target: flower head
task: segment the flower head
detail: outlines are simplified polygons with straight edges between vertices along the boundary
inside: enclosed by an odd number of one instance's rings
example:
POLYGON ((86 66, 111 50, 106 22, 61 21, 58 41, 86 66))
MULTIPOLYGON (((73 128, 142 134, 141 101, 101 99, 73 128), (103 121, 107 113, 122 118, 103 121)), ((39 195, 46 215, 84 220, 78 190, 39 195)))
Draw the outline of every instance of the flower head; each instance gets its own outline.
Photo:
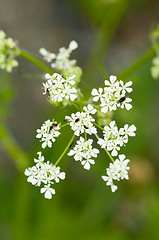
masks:
POLYGON ((54 58, 55 60, 56 55, 53 53, 51 53, 44 48, 40 48, 39 53, 44 57, 44 61, 45 59, 47 62, 51 62, 54 58))
POLYGON ((110 163, 109 168, 106 169, 107 176, 102 176, 102 178, 105 182, 106 180, 106 185, 110 185, 111 187, 112 192, 115 192, 117 190, 117 186, 115 184, 114 186, 113 180, 115 180, 119 181, 125 179, 129 180, 128 174, 128 170, 131 168, 127 166, 130 161, 129 159, 124 159, 126 158, 124 154, 120 154, 122 155, 119 155, 119 159, 117 159, 113 162, 115 163, 110 163))
POLYGON ((42 183, 45 186, 41 188, 41 193, 44 193, 45 198, 51 199, 53 194, 55 194, 55 190, 52 188, 51 187, 52 184, 60 182, 59 181, 59 179, 65 179, 65 174, 64 172, 60 172, 60 167, 57 167, 48 161, 46 162, 44 162, 44 157, 43 157, 41 152, 38 152, 38 159, 34 159, 35 165, 32 167, 30 167, 25 170, 25 174, 28 178, 27 177, 27 181, 32 183, 33 185, 38 186, 40 187, 42 183))
POLYGON ((51 76, 50 74, 46 74, 45 76, 48 82, 44 83, 43 84, 44 91, 43 95, 44 94, 48 93, 49 100, 53 103, 58 102, 62 102, 66 100, 74 101, 77 97, 76 92, 77 94, 77 90, 72 86, 75 84, 74 77, 75 79, 76 75, 72 75, 72 76, 66 79, 63 78, 62 75, 58 74, 59 73, 55 73, 51 76))
POLYGON ((81 138, 77 141, 77 143, 73 149, 69 151, 68 156, 73 156, 74 154, 74 158, 77 162, 79 160, 84 167, 84 169, 85 169, 89 170, 91 165, 91 164, 95 164, 95 161, 91 157, 96 158, 98 153, 99 153, 99 150, 95 148, 94 149, 92 145, 93 141, 92 139, 88 139, 87 142, 83 137, 79 137, 81 138))
POLYGON ((80 134, 85 132, 91 135, 96 133, 97 131, 92 122, 96 121, 95 120, 90 114, 95 114, 96 110, 97 109, 94 109, 92 105, 88 104, 88 106, 83 107, 84 112, 80 112, 72 113, 71 116, 67 116, 66 115, 65 120, 70 122, 70 125, 76 136, 79 136, 80 134))
POLYGON ((7 72, 11 72, 14 67, 18 66, 18 62, 15 59, 16 56, 19 55, 20 50, 19 49, 17 46, 15 41, 11 38, 6 38, 6 34, 1 30, 0 31, 0 67, 1 69, 5 69, 7 72))
POLYGON ((98 102, 96 101, 100 101, 101 110, 103 113, 107 113, 109 111, 114 111, 118 108, 117 107, 125 108, 129 111, 132 107, 133 106, 129 103, 132 101, 131 99, 126 97, 126 93, 130 93, 132 91, 131 84, 132 86, 132 81, 130 81, 125 84, 124 84, 122 80, 118 81, 116 76, 111 75, 109 79, 110 80, 105 80, 105 87, 103 88, 99 88, 98 90, 94 88, 91 93, 93 97, 93 101, 98 102))
POLYGON ((60 134, 61 133, 57 130, 60 130, 60 127, 58 123, 54 121, 46 120, 48 121, 45 121, 43 125, 42 125, 40 129, 37 129, 37 133, 36 138, 40 138, 43 143, 42 144, 42 148, 45 148, 47 146, 51 148, 52 146, 52 142, 55 142, 55 138, 59 136, 60 134))
POLYGON ((108 151, 111 151, 111 155, 113 156, 117 156, 118 154, 118 152, 122 146, 124 146, 128 141, 128 137, 131 136, 135 136, 136 127, 134 125, 128 126, 128 124, 125 125, 124 128, 122 128, 118 129, 118 128, 115 121, 111 121, 109 125, 110 126, 105 126, 104 129, 103 133, 104 139, 100 138, 99 137, 98 143, 101 147, 102 148, 107 148, 108 151))

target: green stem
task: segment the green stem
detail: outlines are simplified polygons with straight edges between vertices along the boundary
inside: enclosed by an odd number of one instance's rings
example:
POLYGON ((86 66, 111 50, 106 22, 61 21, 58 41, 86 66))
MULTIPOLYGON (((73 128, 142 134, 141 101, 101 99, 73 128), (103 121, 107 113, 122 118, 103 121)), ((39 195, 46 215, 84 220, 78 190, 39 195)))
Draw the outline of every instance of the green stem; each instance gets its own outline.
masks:
POLYGON ((71 123, 66 123, 62 125, 61 124, 60 128, 64 127, 70 124, 71 123))
POLYGON ((73 102, 71 102, 78 111, 80 111, 77 105, 72 101, 73 102))
MULTIPOLYGON (((111 160, 113 163, 114 161, 114 159, 113 158, 106 148, 104 148, 105 151, 111 160)), ((99 138, 98 134, 95 134, 95 135, 97 139, 98 141, 99 139, 99 138)))
POLYGON ((85 141, 87 141, 87 135, 86 131, 84 131, 85 137, 85 141))
POLYGON ((18 145, 14 138, 11 135, 7 129, 7 127, 1 124, 0 125, 0 140, 2 144, 3 147, 9 155, 10 155, 14 162, 17 167, 18 168, 23 171, 27 167, 28 163, 28 157, 18 145))
POLYGON ((74 133, 71 139, 67 145, 63 152, 58 159, 54 165, 57 166, 57 165, 63 157, 67 151, 72 142, 75 137, 74 133))
POLYGON ((101 126, 94 122, 92 122, 92 123, 103 131, 104 131, 104 127, 103 129, 101 126))
POLYGON ((35 57, 30 54, 29 53, 22 50, 20 50, 20 56, 24 57, 25 58, 36 65, 38 67, 44 71, 45 72, 50 74, 51 75, 54 73, 53 70, 46 65, 35 57))
POLYGON ((118 78, 123 79, 125 79, 129 77, 133 74, 141 67, 156 55, 156 52, 154 48, 151 48, 142 56, 133 64, 123 72, 118 75, 118 78))

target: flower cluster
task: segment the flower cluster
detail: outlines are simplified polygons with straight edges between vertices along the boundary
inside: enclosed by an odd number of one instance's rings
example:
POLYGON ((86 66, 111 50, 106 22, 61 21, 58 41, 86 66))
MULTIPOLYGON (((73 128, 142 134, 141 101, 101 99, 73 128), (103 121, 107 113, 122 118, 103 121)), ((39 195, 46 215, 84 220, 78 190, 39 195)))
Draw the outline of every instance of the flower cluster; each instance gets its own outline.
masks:
POLYGON ((55 59, 56 59, 55 63, 52 63, 52 68, 60 70, 63 70, 71 68, 76 65, 76 60, 69 60, 70 55, 72 52, 74 50, 78 48, 78 46, 77 42, 73 40, 73 41, 70 42, 68 49, 67 49, 64 47, 63 47, 59 49, 59 53, 57 54, 55 59))
POLYGON ((90 104, 88 104, 87 108, 85 105, 83 108, 84 111, 83 112, 79 112, 79 111, 75 113, 72 113, 71 116, 72 117, 68 116, 65 117, 65 121, 69 121, 70 123, 71 128, 74 132, 75 135, 78 136, 83 133, 85 132, 91 135, 97 133, 97 131, 92 122, 96 121, 95 120, 90 114, 95 114, 97 110, 93 108, 94 107, 90 104))
POLYGON ((64 172, 60 172, 60 167, 57 167, 48 161, 46 162, 44 162, 44 157, 43 157, 41 152, 38 152, 38 159, 34 159, 35 165, 32 167, 27 168, 25 171, 25 175, 28 177, 27 180, 29 182, 36 186, 40 187, 42 183, 43 184, 45 185, 41 188, 41 193, 45 193, 44 195, 46 199, 51 199, 53 194, 55 194, 55 189, 54 189, 50 186, 55 183, 54 182, 58 183, 59 181, 59 179, 65 179, 65 174, 64 172))
POLYGON ((61 133, 57 130, 60 130, 60 127, 58 123, 54 121, 46 120, 48 121, 45 121, 43 125, 42 125, 40 129, 37 129, 37 133, 36 137, 42 139, 40 140, 44 143, 42 143, 42 148, 45 148, 47 146, 51 148, 52 146, 52 142, 55 142, 55 137, 58 137, 60 134, 61 133))
POLYGON ((42 182, 44 185, 41 189, 41 193, 44 193, 45 198, 51 198, 55 191, 51 186, 55 182, 59 182, 59 179, 65 179, 65 172, 60 173, 60 168, 55 166, 61 161, 63 156, 69 148, 75 136, 79 137, 74 147, 68 152, 68 156, 72 156, 75 161, 80 161, 81 165, 87 170, 90 170, 91 165, 95 164, 95 159, 99 153, 98 149, 93 147, 93 140, 88 138, 87 134, 91 135, 94 134, 98 140, 98 144, 106 151, 112 162, 106 170, 107 176, 102 176, 103 180, 107 182, 106 184, 111 186, 112 192, 116 191, 117 187, 112 181, 117 180, 128 179, 128 172, 129 168, 127 165, 129 161, 124 154, 120 154, 114 162, 113 156, 117 156, 121 147, 125 145, 128 141, 129 136, 135 136, 136 126, 125 124, 123 128, 118 129, 117 125, 115 121, 110 121, 113 113, 118 107, 130 110, 132 107, 131 103, 132 99, 127 97, 127 93, 132 93, 131 81, 125 83, 121 80, 117 80, 116 76, 111 75, 109 81, 105 80, 105 85, 102 89, 101 86, 98 90, 94 88, 91 92, 92 98, 88 101, 86 106, 84 106, 84 99, 80 100, 81 94, 80 89, 77 89, 77 85, 81 76, 82 72, 80 68, 76 66, 76 60, 70 60, 70 53, 78 47, 78 45, 75 41, 71 41, 68 48, 60 48, 58 54, 51 53, 44 48, 40 48, 40 53, 46 61, 50 63, 52 68, 57 72, 52 75, 48 74, 45 75, 46 81, 43 85, 44 95, 48 95, 49 102, 54 105, 64 104, 65 105, 78 99, 78 104, 74 103, 74 105, 78 110, 69 116, 65 116, 65 121, 69 123, 61 125, 54 121, 47 120, 37 131, 36 137, 39 138, 42 143, 42 149, 47 146, 51 148, 54 141, 60 134, 59 130, 66 125, 69 125, 74 132, 74 134, 63 152, 54 165, 48 162, 44 164, 44 158, 40 152, 38 152, 39 158, 34 160, 36 165, 25 170, 25 173, 28 177, 28 182, 40 187, 42 182), (98 137, 96 126, 103 130, 103 138, 98 137), (97 113, 96 119, 100 119, 100 125, 95 122, 95 118, 91 116, 95 114, 97 113), (92 101, 96 104, 90 104, 92 101), (104 128, 100 127, 105 124, 104 128))
POLYGON ((6 38, 6 34, 1 30, 0 31, 0 67, 1 69, 5 69, 7 72, 11 72, 14 67, 18 66, 18 62, 15 59, 16 56, 19 55, 20 50, 18 48, 15 42, 12 38, 6 38))
POLYGON ((72 51, 78 48, 78 46, 77 42, 73 40, 73 41, 70 42, 68 49, 67 49, 64 47, 63 47, 59 49, 59 53, 57 55, 48 51, 44 48, 40 48, 39 53, 45 58, 43 59, 50 63, 54 58, 56 62, 51 64, 52 68, 56 69, 61 70, 67 69, 72 67, 76 64, 76 60, 69 60, 70 55, 72 51))
POLYGON ((153 48, 156 52, 156 56, 152 59, 152 63, 151 72, 153 78, 155 79, 159 78, 159 26, 158 24, 157 28, 152 31, 151 35, 151 39, 153 48))
POLYGON ((115 184, 114 186, 113 180, 117 180, 118 181, 124 179, 129 179, 128 174, 128 170, 131 168, 126 165, 131 161, 128 159, 124 159, 126 158, 124 154, 120 154, 122 155, 119 155, 119 159, 117 159, 112 163, 109 164, 109 168, 106 169, 107 176, 102 176, 102 178, 105 182, 106 180, 106 185, 110 185, 111 187, 112 192, 115 192, 117 190, 117 186, 115 184))
POLYGON ((48 52, 45 48, 40 48, 39 53, 43 56, 44 60, 50 63, 52 60, 56 58, 56 55, 53 53, 48 52))
POLYGON ((74 156, 75 161, 77 161, 79 160, 84 167, 84 169, 90 170, 89 169, 91 164, 95 164, 95 162, 92 158, 92 157, 96 158, 99 151, 98 149, 92 147, 93 140, 92 139, 88 139, 87 141, 82 137, 80 137, 80 138, 77 142, 75 146, 72 150, 69 151, 68 156, 74 156))
POLYGON ((76 75, 74 75, 68 78, 64 79, 61 74, 55 73, 51 76, 50 74, 46 74, 45 76, 47 80, 47 82, 45 83, 43 83, 44 93, 42 94, 48 94, 48 96, 49 100, 53 103, 66 101, 67 100, 74 101, 77 97, 76 92, 77 94, 77 90, 73 87, 75 83, 74 78, 75 80, 76 75))
POLYGON ((153 78, 155 79, 159 78, 159 56, 155 57, 152 61, 153 66, 151 68, 151 73, 153 78))
POLYGON ((103 90, 103 88, 99 88, 98 90, 94 88, 91 93, 93 97, 93 101, 96 102, 100 101, 101 111, 104 113, 114 110, 114 111, 118 108, 116 107, 124 108, 124 107, 128 110, 130 110, 132 107, 133 106, 129 103, 133 100, 131 99, 132 98, 126 97, 126 92, 130 93, 132 90, 132 88, 130 86, 132 85, 132 81, 127 82, 125 85, 122 80, 118 81, 116 76, 111 75, 110 77, 110 81, 106 80, 105 81, 105 86, 103 90))
POLYGON ((111 155, 113 156, 117 156, 120 149, 120 148, 128 142, 128 136, 135 136, 136 127, 134 125, 128 126, 128 124, 125 125, 124 128, 122 128, 118 129, 118 128, 115 121, 111 121, 109 125, 110 126, 105 126, 104 129, 103 133, 104 139, 100 138, 99 137, 98 143, 101 147, 102 148, 107 148, 108 151, 111 151, 111 155))
POLYGON ((73 75, 74 74, 76 75, 76 79, 75 80, 76 84, 78 83, 80 78, 82 74, 82 72, 80 68, 76 66, 76 60, 70 60, 70 55, 72 52, 74 50, 78 48, 78 46, 77 42, 73 40, 74 41, 71 41, 68 48, 63 47, 59 49, 59 53, 58 54, 52 53, 48 51, 44 48, 41 48, 39 51, 40 53, 47 62, 51 63, 51 67, 57 72, 61 73, 64 77, 69 77, 73 75), (55 62, 52 62, 52 60, 55 60, 55 62))

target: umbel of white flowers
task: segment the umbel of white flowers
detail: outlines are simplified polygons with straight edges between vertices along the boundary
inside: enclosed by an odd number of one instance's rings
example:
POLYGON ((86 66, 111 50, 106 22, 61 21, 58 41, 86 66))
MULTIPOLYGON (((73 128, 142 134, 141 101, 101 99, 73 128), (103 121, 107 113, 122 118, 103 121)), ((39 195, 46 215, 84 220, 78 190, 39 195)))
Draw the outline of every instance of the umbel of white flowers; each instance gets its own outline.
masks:
POLYGON ((115 110, 118 108, 116 107, 124 108, 124 107, 128 110, 130 110, 132 107, 133 106, 129 103, 133 100, 131 98, 127 97, 125 97, 126 92, 130 93, 132 90, 132 88, 130 86, 132 85, 132 81, 130 81, 125 84, 124 84, 122 80, 118 81, 116 76, 111 75, 110 77, 110 81, 106 80, 105 81, 105 87, 103 88, 100 87, 98 90, 94 88, 91 93, 93 97, 93 101, 96 102, 100 101, 101 110, 103 113, 107 113, 109 111, 115 110))
POLYGON ((122 155, 119 155, 119 159, 117 159, 112 163, 109 164, 109 168, 106 169, 107 176, 102 176, 102 178, 105 182, 106 180, 106 185, 110 185, 111 187, 112 192, 114 192, 116 191, 118 187, 115 184, 114 186, 113 180, 115 180, 119 181, 125 178, 126 179, 128 180, 129 179, 128 174, 128 170, 131 168, 126 165, 131 161, 129 159, 125 159, 125 155, 124 154, 120 154, 122 155))
MULTIPOLYGON (((133 91, 132 87, 132 82, 130 81, 124 84, 123 80, 117 80, 116 76, 111 75, 109 80, 105 80, 105 87, 97 89, 95 87, 91 92, 92 98, 92 102, 84 106, 82 110, 70 114, 70 116, 65 116, 65 125, 70 126, 74 134, 78 138, 72 149, 67 154, 68 156, 73 157, 75 161, 79 161, 85 170, 90 170, 91 166, 95 164, 95 159, 99 155, 99 150, 93 147, 93 142, 92 135, 96 135, 98 145, 107 152, 112 161, 106 169, 106 176, 102 176, 102 178, 106 183, 106 185, 110 185, 112 192, 116 191, 117 187, 113 182, 121 180, 128 179, 129 161, 124 154, 118 154, 121 148, 127 144, 130 136, 135 136, 136 127, 132 124, 132 125, 125 124, 123 128, 118 128, 116 123, 114 120, 102 128, 96 122, 95 114, 99 111, 108 114, 112 111, 116 111, 118 107, 128 110, 132 109, 131 101, 133 100, 126 95, 133 91), (97 131, 97 126, 103 131, 103 137, 98 137, 97 131), (117 159, 113 159, 114 156, 117 159)), ((63 74, 55 73, 51 76, 50 74, 46 74, 45 78, 47 80, 43 85, 44 94, 48 94, 49 102, 54 103, 64 103, 65 101, 70 104, 77 100, 79 105, 79 99, 77 88, 77 83, 76 79, 79 79, 78 73, 76 74, 70 74, 74 72, 76 61, 74 60, 69 60, 72 50, 76 49, 78 45, 75 41, 72 41, 67 49, 65 48, 61 48, 58 54, 51 53, 43 48, 40 51, 46 61, 51 63, 54 59, 56 61, 51 65, 60 72, 65 73, 69 70, 69 74, 63 74)), ((44 193, 45 198, 51 198, 55 191, 51 186, 60 179, 65 179, 65 173, 60 171, 59 167, 55 166, 62 159, 63 153, 61 155, 54 165, 49 162, 45 162, 41 152, 38 152, 39 158, 33 160, 36 164, 32 167, 25 170, 25 173, 28 177, 28 182, 31 182, 33 185, 41 187, 41 193, 44 193)), ((42 125, 40 129, 37 129, 37 133, 36 137, 42 142, 42 148, 52 147, 52 145, 60 135, 61 123, 58 123, 54 120, 47 119, 42 125)))
POLYGON ((50 63, 53 61, 51 60, 55 60, 55 62, 51 64, 51 66, 53 69, 64 70, 71 68, 76 64, 76 60, 69 60, 70 55, 74 49, 78 48, 78 46, 77 42, 73 40, 73 41, 70 42, 68 49, 67 49, 64 47, 63 47, 59 49, 59 53, 56 55, 55 53, 51 53, 44 48, 41 48, 39 51, 39 53, 43 56, 44 60, 45 60, 50 63))
POLYGON ((48 161, 46 162, 44 162, 44 157, 41 152, 38 152, 38 159, 34 159, 35 165, 32 167, 27 168, 25 171, 25 175, 28 177, 27 180, 29 182, 36 186, 41 187, 42 184, 43 186, 40 191, 42 192, 40 193, 44 193, 45 198, 51 199, 53 194, 55 194, 55 189, 54 189, 50 186, 54 184, 54 183, 58 183, 60 179, 65 179, 65 174, 64 172, 60 172, 60 167, 57 167, 48 161))

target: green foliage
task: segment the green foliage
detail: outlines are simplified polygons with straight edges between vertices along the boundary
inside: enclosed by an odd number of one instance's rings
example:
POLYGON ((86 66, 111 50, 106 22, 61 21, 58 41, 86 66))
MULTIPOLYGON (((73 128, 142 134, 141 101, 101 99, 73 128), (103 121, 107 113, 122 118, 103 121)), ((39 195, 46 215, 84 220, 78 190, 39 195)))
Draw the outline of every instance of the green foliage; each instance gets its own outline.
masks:
POLYGON ((1 121, 2 119, 4 120, 10 115, 11 109, 11 103, 13 102, 15 95, 15 91, 11 83, 11 75, 5 72, 4 72, 0 74, 0 111, 1 121))

